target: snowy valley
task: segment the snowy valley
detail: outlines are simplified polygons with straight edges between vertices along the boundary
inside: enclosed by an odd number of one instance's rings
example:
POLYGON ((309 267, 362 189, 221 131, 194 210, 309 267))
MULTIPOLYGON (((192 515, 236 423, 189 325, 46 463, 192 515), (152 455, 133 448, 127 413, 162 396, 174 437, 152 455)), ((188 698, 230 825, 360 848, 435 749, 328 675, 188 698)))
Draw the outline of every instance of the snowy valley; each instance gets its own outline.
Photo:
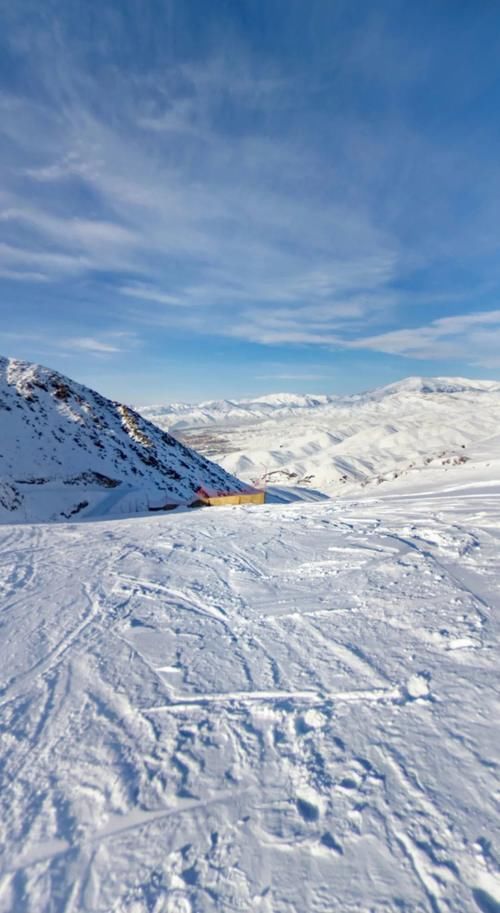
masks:
POLYGON ((305 486, 333 495, 357 493, 368 487, 390 484, 391 488, 441 480, 443 485, 450 484, 446 474, 455 466, 466 467, 457 477, 467 480, 478 471, 481 478, 498 476, 500 469, 500 383, 459 378, 421 378, 415 377, 361 394, 341 396, 277 394, 254 400, 210 402, 198 405, 152 406, 140 409, 143 415, 208 455, 230 472, 249 482, 274 486, 305 486))
MULTIPOLYGON (((498 669, 500 641, 500 468, 499 453, 500 384, 440 380, 430 392, 416 381, 347 401, 265 403, 223 421, 213 405, 200 411, 218 418, 200 427, 189 417, 189 441, 202 432, 231 442, 218 451, 225 469, 251 481, 261 464, 314 475, 301 497, 322 490, 324 499, 249 506, 93 520, 79 514, 70 522, 5 524, 0 527, 0 913, 376 913, 497 913, 500 909, 500 695, 498 669)), ((68 451, 71 474, 105 465, 77 445, 68 451)), ((187 450, 167 450, 212 473, 223 473, 187 450)), ((161 433, 145 422, 138 425, 160 452, 161 433)), ((143 411, 176 434, 175 417, 143 411)), ((123 425, 116 415, 105 427, 121 437, 123 425)), ((50 452, 38 461, 45 478, 50 452)), ((88 426, 81 421, 73 425, 83 437, 88 426)), ((36 454, 36 437, 30 437, 28 453, 36 454)))

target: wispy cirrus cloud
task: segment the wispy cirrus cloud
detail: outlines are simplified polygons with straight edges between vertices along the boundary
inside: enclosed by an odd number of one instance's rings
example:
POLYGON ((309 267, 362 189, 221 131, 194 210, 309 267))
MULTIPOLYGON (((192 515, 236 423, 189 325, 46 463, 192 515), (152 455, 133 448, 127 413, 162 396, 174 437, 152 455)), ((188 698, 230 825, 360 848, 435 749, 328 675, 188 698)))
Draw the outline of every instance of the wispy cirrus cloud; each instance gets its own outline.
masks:
POLYGON ((93 354, 113 354, 122 351, 121 347, 102 340, 91 337, 72 337, 61 340, 61 347, 72 350, 84 351, 93 354))
POLYGON ((130 92, 120 97, 111 119, 103 116, 98 83, 58 46, 59 66, 57 80, 47 66, 50 54, 41 41, 39 65, 45 77, 45 95, 61 104, 56 115, 47 101, 9 100, 24 127, 32 119, 31 131, 10 125, 9 135, 17 163, 11 163, 10 200, 0 210, 0 226, 15 234, 11 257, 30 260, 33 255, 62 256, 60 273, 55 260, 46 260, 44 277, 56 281, 65 278, 72 263, 75 275, 112 270, 126 274, 128 281, 117 282, 117 291, 148 306, 181 305, 205 312, 204 319, 196 318, 201 333, 219 326, 230 329, 248 323, 244 310, 249 306, 263 315, 286 302, 300 307, 295 316, 297 325, 317 303, 324 303, 333 321, 354 309, 349 298, 362 288, 365 298, 356 308, 365 315, 379 306, 373 298, 397 273, 398 245, 375 221, 364 205, 351 205, 337 187, 325 208, 318 173, 318 150, 283 130, 233 129, 229 119, 244 105, 258 116, 280 116, 279 103, 296 90, 296 83, 274 71, 257 73, 245 56, 236 64, 217 54, 202 65, 180 64, 167 69, 152 92, 151 79, 132 77, 130 92), (34 152, 31 133, 38 128, 45 110, 49 127, 34 152), (229 110, 226 118, 219 117, 222 100, 229 110))
POLYGON ((137 334, 131 331, 110 330, 102 331, 98 336, 87 336, 83 335, 68 337, 63 337, 57 341, 56 345, 62 350, 66 352, 70 351, 87 353, 96 356, 109 356, 133 351, 142 345, 137 334))
POLYGON ((119 326, 142 337, 151 349, 167 337, 216 336, 235 344, 384 353, 411 359, 456 359, 478 365, 492 364, 499 283, 497 198, 500 184, 495 143, 486 143, 489 127, 463 132, 459 99, 481 97, 483 84, 477 70, 464 79, 458 70, 442 101, 452 100, 447 128, 421 114, 416 98, 439 97, 450 60, 441 60, 429 42, 415 43, 412 30, 379 10, 346 26, 336 4, 324 4, 325 27, 313 39, 315 54, 306 52, 309 30, 298 41, 297 9, 280 19, 292 53, 276 54, 259 49, 225 22, 195 37, 185 6, 173 18, 166 5, 142 4, 140 16, 111 1, 104 14, 83 20, 81 5, 71 0, 52 16, 28 17, 12 6, 2 40, 20 72, 0 94, 0 279, 21 289, 34 322, 41 308, 33 290, 51 288, 75 303, 79 318, 73 331, 61 323, 57 333, 69 351, 118 356, 124 344, 105 335, 107 326, 119 326))
POLYGON ((17 246, 12 244, 0 242, 0 269, 6 277, 22 280, 37 281, 44 281, 54 276, 61 278, 88 270, 91 265, 91 261, 83 255, 78 253, 66 253, 59 249, 55 250, 45 247, 41 249, 27 244, 17 246))
POLYGON ((111 330, 96 336, 63 336, 56 338, 45 332, 30 333, 26 332, 14 332, 0 330, 0 344, 8 349, 13 345, 18 349, 26 345, 36 345, 44 357, 56 356, 66 358, 79 353, 85 356, 100 358, 109 358, 133 351, 140 345, 140 341, 136 334, 129 332, 116 332, 111 330))
POLYGON ((63 244, 85 246, 91 249, 98 245, 110 244, 115 245, 132 245, 138 241, 132 231, 121 225, 105 220, 83 218, 76 216, 63 217, 51 215, 40 209, 26 208, 5 208, 0 213, 0 221, 4 222, 11 226, 16 223, 34 229, 43 238, 63 244))
POLYGON ((58 182, 76 177, 84 178, 91 178, 95 175, 95 171, 91 172, 89 163, 82 161, 77 152, 69 152, 65 157, 43 166, 20 169, 20 174, 30 179, 43 183, 47 183, 58 182))
POLYGON ((17 269, 20 279, 33 278, 31 266, 36 268, 36 274, 46 280, 56 281, 71 275, 85 275, 94 270, 122 269, 125 258, 132 264, 139 241, 130 228, 107 219, 87 218, 70 214, 54 214, 40 206, 36 208, 25 204, 20 206, 0 208, 0 225, 15 243, 0 243, 0 265, 7 270, 17 269), (24 270, 19 270, 20 263, 24 266, 24 270))
POLYGON ((347 344, 352 348, 367 349, 388 354, 395 354, 418 359, 433 359, 443 357, 463 359, 472 364, 487 367, 500 365, 500 309, 488 311, 480 311, 436 319, 427 325, 411 328, 395 330, 387 333, 359 338, 347 344))
POLYGON ((171 305, 175 306, 184 304, 181 296, 170 295, 157 289, 153 288, 141 283, 131 285, 126 285, 119 288, 121 294, 129 297, 138 299, 144 302, 153 302, 162 305, 171 305))

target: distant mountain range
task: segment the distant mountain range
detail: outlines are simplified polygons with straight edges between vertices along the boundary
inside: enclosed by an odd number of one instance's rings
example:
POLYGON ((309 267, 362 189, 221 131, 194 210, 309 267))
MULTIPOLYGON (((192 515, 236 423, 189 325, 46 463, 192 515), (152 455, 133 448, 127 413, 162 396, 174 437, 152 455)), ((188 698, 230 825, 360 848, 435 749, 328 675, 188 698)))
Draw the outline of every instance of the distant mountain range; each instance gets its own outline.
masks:
POLYGON ((182 503, 191 500, 201 484, 223 491, 241 490, 247 487, 231 475, 151 423, 128 406, 112 401, 56 372, 38 365, 0 357, 0 522, 61 520, 73 517, 96 517, 140 511, 166 503, 182 503))
POLYGON ((491 462, 500 459, 500 382, 441 377, 433 378, 411 377, 397 383, 349 396, 274 394, 253 399, 213 401, 196 405, 176 404, 143 408, 141 412, 162 427, 171 430, 244 480, 262 484, 307 486, 332 494, 360 492, 370 486, 382 483, 394 485, 422 483, 438 468, 447 472, 459 466, 462 478, 479 461, 483 470, 492 470, 491 462))
POLYGON ((305 410, 322 411, 330 407, 357 406, 395 396, 407 394, 442 394, 483 393, 500 392, 500 383, 462 378, 440 378, 410 377, 396 383, 380 387, 360 394, 342 395, 276 393, 250 399, 233 400, 227 399, 202 402, 197 404, 179 403, 138 406, 138 411, 145 417, 169 429, 201 427, 205 425, 251 422, 258 418, 274 418, 301 414, 305 410))

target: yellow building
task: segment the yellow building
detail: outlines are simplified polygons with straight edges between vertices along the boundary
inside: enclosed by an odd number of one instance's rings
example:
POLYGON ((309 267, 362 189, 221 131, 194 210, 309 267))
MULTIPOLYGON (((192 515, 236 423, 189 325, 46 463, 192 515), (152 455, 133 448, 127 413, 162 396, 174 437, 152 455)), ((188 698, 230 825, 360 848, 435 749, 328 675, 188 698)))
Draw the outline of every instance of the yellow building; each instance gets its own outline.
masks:
POLYGON ((252 489, 242 492, 235 492, 223 493, 206 489, 202 487, 198 490, 196 503, 208 506, 225 506, 249 504, 265 504, 265 492, 261 490, 252 489))

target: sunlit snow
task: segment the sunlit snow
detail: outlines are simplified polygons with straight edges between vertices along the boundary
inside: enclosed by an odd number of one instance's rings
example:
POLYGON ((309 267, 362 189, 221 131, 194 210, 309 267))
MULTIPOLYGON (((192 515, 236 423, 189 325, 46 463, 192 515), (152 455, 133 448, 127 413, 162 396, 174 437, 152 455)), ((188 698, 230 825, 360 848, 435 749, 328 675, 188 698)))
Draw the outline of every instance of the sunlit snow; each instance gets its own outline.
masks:
POLYGON ((498 868, 498 673, 500 578, 500 488, 481 494, 465 488, 459 494, 211 510, 142 519, 50 526, 3 526, 0 535, 2 576, 1 701, 2 740, 0 910, 160 913, 237 910, 286 911, 498 911, 500 903, 498 868))
MULTIPOLYGON (((269 486, 265 506, 213 508, 111 520, 98 500, 101 518, 53 524, 14 524, 0 526, 0 913, 216 913, 254 910, 269 913, 496 913, 500 910, 499 829, 500 468, 498 438, 499 395, 495 385, 448 382, 428 391, 412 381, 344 405, 295 403, 296 412, 233 428, 248 445, 258 435, 266 453, 288 433, 296 443, 321 442, 306 455, 323 467, 335 447, 333 423, 352 454, 371 444, 373 462, 362 479, 352 474, 348 496, 328 498, 313 481, 297 488, 269 486), (409 459, 414 446, 414 465, 394 475, 391 460, 409 459), (390 425, 393 451, 381 446, 390 425), (444 456, 431 458, 437 442, 444 456)), ((88 392, 64 427, 78 431, 69 448, 71 471, 97 468, 78 409, 99 407, 105 417, 106 459, 112 467, 117 437, 130 434, 115 415, 116 407, 88 392)), ((43 424, 44 470, 57 472, 46 440, 54 418, 52 379, 41 379, 50 389, 36 389, 38 404, 10 387, 9 404, 34 459, 34 410, 42 404, 50 418, 43 424)), ((131 440, 124 472, 140 467, 141 441, 131 440)), ((188 464, 192 479, 204 464, 195 454, 168 446, 188 464)), ((138 418, 132 428, 153 436, 163 434, 138 418)), ((4 464, 20 469, 4 440, 4 464)))

